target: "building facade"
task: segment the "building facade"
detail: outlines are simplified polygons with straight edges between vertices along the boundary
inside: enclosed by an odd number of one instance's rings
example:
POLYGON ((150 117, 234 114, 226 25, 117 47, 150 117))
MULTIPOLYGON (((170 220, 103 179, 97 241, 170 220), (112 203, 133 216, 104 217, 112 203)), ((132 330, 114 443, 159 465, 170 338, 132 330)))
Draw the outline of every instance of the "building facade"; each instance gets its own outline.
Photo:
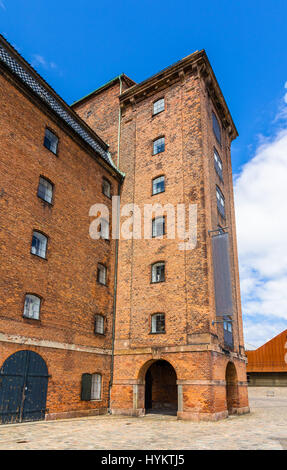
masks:
POLYGON ((287 330, 285 330, 263 345, 255 350, 246 351, 248 361, 247 370, 248 383, 250 387, 287 387, 287 330))
MULTIPOLYGON (((2 422, 104 413, 109 409, 114 414, 142 415, 148 411, 176 412, 180 419, 220 419, 234 413, 248 413, 248 402, 235 227, 230 146, 237 132, 205 52, 196 52, 147 80, 138 84, 123 74, 69 107, 2 37, 0 50, 1 136, 1 252, 1 372, 0 413, 2 422), (110 225, 100 224, 101 238, 94 241, 89 232, 90 222, 102 215, 90 209, 95 203, 102 204, 111 212, 112 198, 115 194, 121 197, 121 221, 129 225, 131 235, 113 239, 110 225), (189 246, 180 232, 170 236, 171 219, 168 210, 174 211, 177 221, 180 207, 192 212, 193 235, 189 246), (160 214, 153 210, 148 223, 144 225, 145 208, 156 204, 166 206, 160 214), (136 215, 140 214, 140 224, 134 224, 136 215), (19 383, 13 378, 20 369, 19 383)), ((189 235, 188 216, 183 225, 189 235)))

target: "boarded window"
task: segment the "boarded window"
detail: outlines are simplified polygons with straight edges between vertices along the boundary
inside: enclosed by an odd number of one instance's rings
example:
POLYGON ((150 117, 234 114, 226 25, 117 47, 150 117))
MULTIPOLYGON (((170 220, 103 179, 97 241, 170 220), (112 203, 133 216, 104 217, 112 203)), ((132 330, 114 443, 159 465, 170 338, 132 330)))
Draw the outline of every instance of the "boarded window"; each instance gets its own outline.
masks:
POLYGON ((212 237, 213 260, 214 276, 215 299, 216 309, 216 316, 232 316, 233 314, 232 288, 231 277, 229 250, 229 237, 228 233, 220 234, 212 237))

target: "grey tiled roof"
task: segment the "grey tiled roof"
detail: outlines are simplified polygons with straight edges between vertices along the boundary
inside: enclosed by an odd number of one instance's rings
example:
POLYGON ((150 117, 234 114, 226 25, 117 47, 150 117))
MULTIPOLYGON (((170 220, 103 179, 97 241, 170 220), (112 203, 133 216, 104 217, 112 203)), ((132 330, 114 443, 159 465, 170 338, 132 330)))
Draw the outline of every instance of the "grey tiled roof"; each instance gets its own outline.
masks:
POLYGON ((0 44, 0 62, 2 62, 35 93, 61 118, 87 143, 111 166, 121 174, 114 163, 109 152, 102 147, 91 134, 89 134, 77 119, 67 111, 60 101, 59 101, 41 84, 12 56, 4 46, 0 44))

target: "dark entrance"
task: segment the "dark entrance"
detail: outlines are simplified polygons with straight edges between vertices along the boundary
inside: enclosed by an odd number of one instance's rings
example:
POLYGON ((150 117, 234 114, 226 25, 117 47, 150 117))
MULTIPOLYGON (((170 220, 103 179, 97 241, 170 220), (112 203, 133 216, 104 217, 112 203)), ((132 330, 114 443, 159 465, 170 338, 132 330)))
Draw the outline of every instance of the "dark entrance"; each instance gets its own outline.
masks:
POLYGON ((178 401, 177 394, 177 377, 174 368, 167 361, 159 360, 152 364, 146 372, 145 381, 145 408, 146 412, 156 412, 161 413, 176 414, 178 401))
POLYGON ((17 352, 9 357, 4 363, 0 371, 0 423, 2 424, 41 420, 45 419, 46 402, 48 379, 48 372, 46 364, 42 357, 33 351, 24 350, 17 352))
POLYGON ((230 415, 236 413, 236 409, 238 408, 238 383, 236 369, 233 363, 229 362, 227 365, 226 372, 226 399, 228 414, 230 415))

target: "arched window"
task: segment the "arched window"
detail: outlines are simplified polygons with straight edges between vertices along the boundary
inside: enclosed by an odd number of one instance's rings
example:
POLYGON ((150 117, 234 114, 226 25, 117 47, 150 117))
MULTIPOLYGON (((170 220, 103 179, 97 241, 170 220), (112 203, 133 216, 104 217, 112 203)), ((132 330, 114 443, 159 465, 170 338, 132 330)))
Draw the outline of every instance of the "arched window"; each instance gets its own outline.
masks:
POLYGON ((31 294, 26 294, 25 299, 24 309, 23 316, 27 318, 38 319, 39 319, 40 313, 40 308, 41 300, 38 296, 31 294))
POLYGON ((91 393, 91 400, 100 400, 101 398, 102 379, 102 377, 100 374, 96 373, 94 374, 92 374, 91 393))
POLYGON ((156 313, 151 316, 151 333, 165 333, 165 314, 163 313, 156 313))
POLYGON ((100 238, 104 239, 105 240, 109 240, 109 222, 105 219, 101 218, 100 221, 99 229, 100 233, 100 238))
POLYGON ((165 148, 165 138, 163 137, 161 137, 157 139, 153 142, 153 155, 155 155, 159 153, 164 152, 165 148))
POLYGON ((158 263, 154 263, 151 268, 151 279, 152 283, 164 282, 165 280, 165 262, 156 262, 158 263))
POLYGON ((103 265, 99 263, 98 265, 97 272, 97 281, 101 284, 106 285, 107 281, 107 270, 106 266, 103 265))
POLYGON ((105 178, 103 178, 102 189, 103 194, 110 198, 111 198, 111 183, 105 178))
POLYGON ((164 102, 164 98, 161 98, 159 99, 153 103, 153 115, 157 114, 163 111, 164 111, 165 106, 164 102))
POLYGON ((219 123, 217 118, 214 112, 212 112, 213 130, 215 136, 219 144, 221 145, 221 131, 219 123))
POLYGON ((42 258, 46 258, 47 242, 47 237, 41 233, 34 230, 33 234, 31 246, 31 253, 38 256, 42 258))
POLYGON ((165 178, 164 176, 160 176, 158 177, 153 179, 152 184, 152 195, 155 195, 161 193, 165 191, 165 178))
POLYGON ((156 218, 152 220, 152 237, 159 237, 165 234, 165 217, 163 216, 159 216, 161 217, 156 217, 156 218))
POLYGON ((214 163, 215 169, 218 175, 223 182, 223 168, 222 161, 216 149, 214 147, 214 163))
POLYGON ((58 144, 59 140, 57 136, 50 130, 47 127, 45 130, 44 145, 46 148, 55 154, 57 154, 58 144))
POLYGON ((225 218, 225 199, 222 192, 221 191, 217 185, 216 187, 216 191, 217 203, 217 207, 219 212, 221 216, 225 218))
POLYGON ((95 334, 100 334, 104 335, 104 316, 100 315, 101 314, 96 314, 95 317, 95 330, 94 328, 95 334))
POLYGON ((53 195, 53 184, 43 177, 41 176, 39 181, 38 190, 37 194, 39 198, 50 204, 52 203, 53 195))

